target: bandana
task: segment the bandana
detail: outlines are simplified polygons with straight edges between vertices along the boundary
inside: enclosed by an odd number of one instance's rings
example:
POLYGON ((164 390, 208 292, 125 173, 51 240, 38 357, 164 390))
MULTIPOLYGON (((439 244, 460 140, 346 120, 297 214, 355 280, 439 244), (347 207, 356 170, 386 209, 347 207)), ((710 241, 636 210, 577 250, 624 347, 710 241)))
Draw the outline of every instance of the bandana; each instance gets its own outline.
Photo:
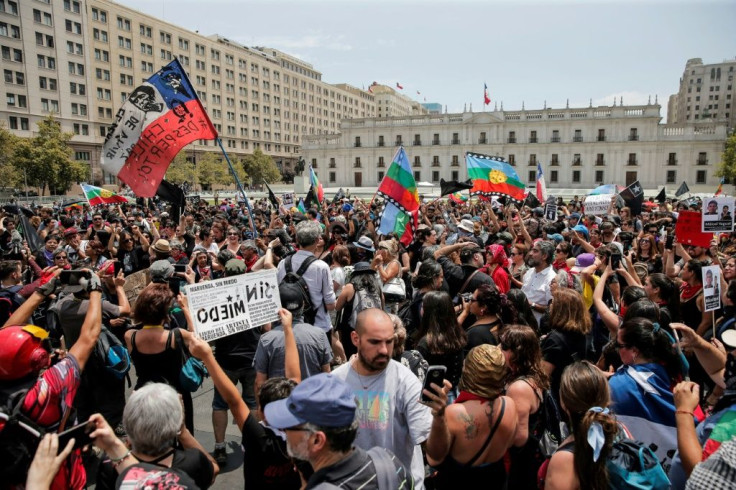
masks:
POLYGON ((680 296, 681 294, 681 299, 686 301, 698 295, 702 288, 702 284, 699 284, 692 286, 684 282, 681 287, 680 296))
POLYGON ((487 249, 489 256, 489 264, 499 264, 503 268, 509 268, 509 261, 506 254, 504 247, 498 244, 492 244, 487 249))

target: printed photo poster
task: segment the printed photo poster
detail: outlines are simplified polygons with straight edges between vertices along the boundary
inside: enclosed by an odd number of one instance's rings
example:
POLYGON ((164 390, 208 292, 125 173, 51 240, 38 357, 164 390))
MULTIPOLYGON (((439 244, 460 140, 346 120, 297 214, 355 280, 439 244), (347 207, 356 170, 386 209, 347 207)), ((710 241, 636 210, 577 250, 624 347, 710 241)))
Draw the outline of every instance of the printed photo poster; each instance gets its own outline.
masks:
POLYGON ((557 221, 557 205, 548 203, 545 205, 544 212, 545 220, 553 222, 557 221))
POLYGON ((183 290, 187 296, 194 323, 195 331, 204 341, 210 341, 263 325, 278 319, 278 311, 281 306, 276 269, 261 271, 184 286, 183 290))
POLYGON ((718 197, 707 198, 703 200, 702 213, 702 232, 732 232, 734 227, 734 198, 727 196, 716 196, 718 197))
POLYGON ((291 208, 294 204, 294 194, 292 193, 283 193, 282 196, 282 200, 281 205, 287 208, 291 208))
POLYGON ((705 305, 705 312, 719 309, 721 305, 720 286, 720 278, 721 270, 719 266, 708 266, 702 268, 703 286, 703 290, 705 305))

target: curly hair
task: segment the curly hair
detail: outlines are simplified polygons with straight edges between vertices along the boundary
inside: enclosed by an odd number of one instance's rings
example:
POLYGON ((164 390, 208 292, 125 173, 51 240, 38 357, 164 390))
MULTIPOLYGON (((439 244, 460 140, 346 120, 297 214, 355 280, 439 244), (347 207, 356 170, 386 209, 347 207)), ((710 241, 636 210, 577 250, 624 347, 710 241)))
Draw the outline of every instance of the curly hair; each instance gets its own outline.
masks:
POLYGON ((549 387, 549 378, 542 366, 542 359, 541 350, 538 338, 535 332, 531 327, 523 325, 508 325, 504 330, 500 338, 500 345, 502 350, 511 352, 509 360, 509 365, 514 379, 525 377, 531 378, 538 389, 545 390, 549 387))
POLYGON ((478 305, 486 309, 489 314, 496 315, 501 321, 503 325, 516 323, 518 317, 516 309, 513 303, 509 300, 505 294, 501 294, 493 284, 483 284, 476 289, 477 293, 476 298, 478 305))

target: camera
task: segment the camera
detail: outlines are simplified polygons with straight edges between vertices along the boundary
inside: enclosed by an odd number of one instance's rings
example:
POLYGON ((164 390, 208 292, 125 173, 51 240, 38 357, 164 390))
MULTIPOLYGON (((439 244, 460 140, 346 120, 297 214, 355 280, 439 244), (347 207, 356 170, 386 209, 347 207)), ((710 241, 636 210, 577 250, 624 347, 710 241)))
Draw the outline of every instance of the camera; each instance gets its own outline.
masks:
POLYGON ((473 296, 473 293, 461 293, 463 294, 458 294, 453 300, 453 305, 460 305, 463 301, 467 302, 471 300, 473 296))

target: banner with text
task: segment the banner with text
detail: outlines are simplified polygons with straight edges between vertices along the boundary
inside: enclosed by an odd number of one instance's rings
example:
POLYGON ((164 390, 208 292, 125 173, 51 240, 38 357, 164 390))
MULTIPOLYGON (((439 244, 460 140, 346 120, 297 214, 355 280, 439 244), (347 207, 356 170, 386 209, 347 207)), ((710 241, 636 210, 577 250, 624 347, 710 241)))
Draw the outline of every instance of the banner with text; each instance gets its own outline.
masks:
POLYGON ((263 325, 278 319, 278 311, 281 306, 276 269, 257 272, 188 285, 183 288, 188 300, 194 323, 195 331, 204 341, 210 341, 263 325))
POLYGON ((704 248, 709 248, 713 235, 712 233, 704 233, 701 231, 702 219, 701 213, 696 211, 681 211, 678 216, 677 222, 675 226, 675 235, 678 242, 684 245, 692 245, 704 248))
POLYGON ((720 284, 720 276, 721 270, 719 266, 707 266, 702 268, 703 286, 703 290, 705 306, 704 311, 711 311, 720 309, 721 305, 720 284))
POLYGON ((599 195, 593 195, 585 197, 584 206, 584 211, 586 215, 594 215, 599 216, 608 214, 608 210, 613 196, 612 194, 603 194, 599 195))

